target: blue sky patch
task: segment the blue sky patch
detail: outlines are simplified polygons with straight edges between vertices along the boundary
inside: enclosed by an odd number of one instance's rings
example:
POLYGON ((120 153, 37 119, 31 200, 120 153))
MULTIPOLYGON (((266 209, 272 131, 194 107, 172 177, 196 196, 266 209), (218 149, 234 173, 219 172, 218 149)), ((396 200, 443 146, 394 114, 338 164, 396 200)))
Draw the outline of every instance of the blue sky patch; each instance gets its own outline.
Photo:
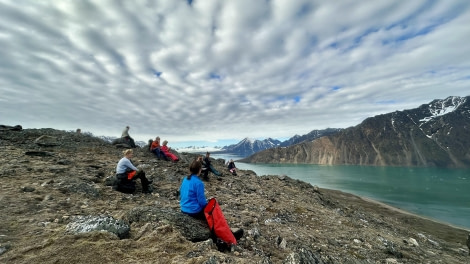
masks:
POLYGON ((216 73, 212 72, 209 74, 209 78, 212 79, 218 80, 222 80, 222 79, 221 75, 220 75, 216 73))
POLYGON ((341 89, 341 86, 333 86, 330 88, 334 91, 337 91, 341 89))
POLYGON ((159 78, 162 74, 162 72, 157 71, 154 69, 150 70, 152 71, 153 75, 159 78))

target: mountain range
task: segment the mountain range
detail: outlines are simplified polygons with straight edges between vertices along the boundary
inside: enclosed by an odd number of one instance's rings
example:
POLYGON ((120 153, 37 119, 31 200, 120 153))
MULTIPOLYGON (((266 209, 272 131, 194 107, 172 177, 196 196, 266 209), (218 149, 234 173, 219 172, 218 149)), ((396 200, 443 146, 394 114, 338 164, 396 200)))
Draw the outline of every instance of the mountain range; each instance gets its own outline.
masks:
POLYGON ((470 96, 462 97, 452 96, 445 99, 437 99, 413 109, 397 111, 368 118, 358 125, 341 130, 336 133, 320 137, 312 141, 307 140, 297 144, 284 147, 278 146, 256 153, 240 161, 255 163, 300 163, 334 165, 360 165, 437 167, 470 168, 470 96))
POLYGON ((242 140, 236 144, 225 146, 218 153, 229 153, 244 157, 251 155, 260 151, 277 147, 284 147, 293 145, 305 141, 310 141, 323 136, 330 135, 342 130, 343 129, 337 128, 328 128, 323 130, 314 130, 305 135, 296 135, 287 140, 281 142, 281 141, 275 139, 269 138, 262 140, 255 140, 248 138, 242 140))

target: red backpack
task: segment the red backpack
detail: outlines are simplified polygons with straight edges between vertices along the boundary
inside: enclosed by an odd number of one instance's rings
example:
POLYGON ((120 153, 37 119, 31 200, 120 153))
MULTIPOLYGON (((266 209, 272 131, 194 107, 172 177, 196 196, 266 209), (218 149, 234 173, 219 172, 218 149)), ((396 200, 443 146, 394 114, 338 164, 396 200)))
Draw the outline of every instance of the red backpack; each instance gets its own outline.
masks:
POLYGON ((224 242, 230 246, 238 244, 222 212, 218 203, 215 198, 210 198, 204 210, 205 217, 211 231, 216 237, 224 242))

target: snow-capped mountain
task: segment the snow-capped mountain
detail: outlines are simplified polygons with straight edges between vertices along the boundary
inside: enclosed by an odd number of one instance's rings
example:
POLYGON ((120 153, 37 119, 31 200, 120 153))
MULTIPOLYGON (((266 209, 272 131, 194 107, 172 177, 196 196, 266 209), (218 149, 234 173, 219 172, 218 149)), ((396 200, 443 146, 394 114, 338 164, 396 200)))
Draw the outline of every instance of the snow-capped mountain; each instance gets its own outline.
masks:
POLYGON ((305 135, 295 135, 287 140, 282 142, 275 139, 269 138, 262 140, 255 140, 248 138, 243 139, 239 143, 223 147, 220 151, 222 152, 235 154, 244 157, 248 156, 260 151, 276 147, 285 147, 293 145, 305 141, 311 141, 317 138, 324 136, 330 135, 336 133, 342 129, 336 128, 328 128, 323 130, 314 130, 305 135))
POLYGON ((271 163, 307 163, 337 165, 341 164, 354 165, 436 167, 470 168, 470 96, 464 97, 451 96, 445 99, 437 100, 422 105, 417 108, 389 113, 367 118, 359 125, 341 130, 337 133, 311 141, 307 141, 284 148, 274 148, 257 153, 244 160, 248 162, 271 163))
POLYGON ((244 157, 250 155, 259 151, 271 148, 278 146, 282 142, 280 141, 275 139, 269 138, 262 140, 255 140, 248 138, 242 139, 239 143, 223 147, 221 151, 228 153, 232 153, 244 157))

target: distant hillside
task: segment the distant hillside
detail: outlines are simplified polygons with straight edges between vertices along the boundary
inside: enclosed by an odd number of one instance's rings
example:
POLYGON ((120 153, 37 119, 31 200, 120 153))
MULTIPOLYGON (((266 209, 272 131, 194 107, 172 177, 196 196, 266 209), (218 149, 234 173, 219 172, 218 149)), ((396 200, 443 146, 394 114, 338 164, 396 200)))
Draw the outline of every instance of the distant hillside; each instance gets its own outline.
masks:
POLYGON ((335 134, 319 138, 313 141, 305 141, 299 144, 288 147, 278 147, 259 152, 243 160, 244 162, 261 163, 303 163, 337 165, 344 164, 390 166, 421 166, 470 168, 470 96, 465 97, 449 97, 443 100, 436 100, 414 109, 399 111, 368 118, 359 125, 342 130, 335 134))

